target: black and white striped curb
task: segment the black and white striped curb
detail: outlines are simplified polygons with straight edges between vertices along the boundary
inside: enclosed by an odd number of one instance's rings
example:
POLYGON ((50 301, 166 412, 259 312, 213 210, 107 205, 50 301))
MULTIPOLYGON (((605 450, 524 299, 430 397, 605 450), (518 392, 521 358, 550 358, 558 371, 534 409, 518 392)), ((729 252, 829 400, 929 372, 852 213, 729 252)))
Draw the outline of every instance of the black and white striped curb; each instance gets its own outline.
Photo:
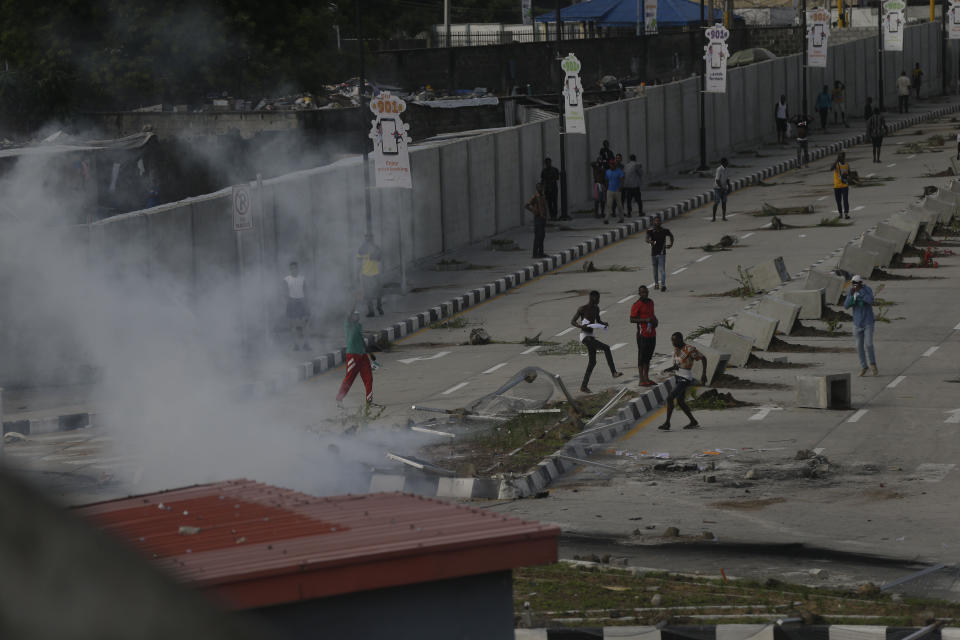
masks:
POLYGON ((544 459, 531 471, 525 474, 505 474, 492 478, 475 478, 469 477, 449 478, 416 474, 409 475, 391 474, 374 474, 371 479, 370 492, 396 491, 443 498, 482 499, 514 499, 536 495, 564 474, 581 465, 577 460, 582 460, 592 455, 598 445, 609 444, 631 429, 641 420, 664 404, 667 396, 675 387, 674 379, 670 378, 631 401, 615 415, 606 417, 590 428, 571 438, 564 447, 544 459))
MULTIPOLYGON (((626 626, 532 629, 515 629, 515 640, 599 640, 603 639, 682 640, 902 640, 920 629, 912 627, 893 627, 866 625, 804 625, 792 623, 778 624, 772 622, 764 624, 684 625, 658 627, 652 626, 626 626)), ((945 627, 938 630, 933 630, 923 636, 924 640, 957 640, 960 636, 960 628, 945 627)))
POLYGON ((25 436, 68 431, 89 427, 94 424, 96 414, 83 412, 79 413, 65 414, 41 418, 29 418, 17 420, 7 420, 2 422, 2 435, 11 432, 16 432, 25 436))
MULTIPOLYGON (((555 253, 496 280, 473 289, 367 337, 367 345, 372 346, 378 342, 398 340, 443 319, 448 318, 594 252, 645 230, 648 225, 648 219, 640 218, 616 226, 572 247, 555 253)), ((295 367, 253 384, 253 393, 271 393, 341 365, 345 362, 346 348, 342 347, 301 363, 295 367)), ((800 166, 799 160, 795 158, 777 163, 731 181, 732 189, 736 191, 759 183, 763 180, 800 166)), ((669 220, 713 201, 713 190, 709 189, 654 213, 664 220, 669 220)), ((896 120, 887 126, 892 131, 916 125, 927 120, 941 117, 960 110, 960 103, 947 105, 937 109, 896 120)), ((865 142, 867 134, 859 133, 809 151, 808 156, 811 162, 836 153, 844 148, 865 142)))

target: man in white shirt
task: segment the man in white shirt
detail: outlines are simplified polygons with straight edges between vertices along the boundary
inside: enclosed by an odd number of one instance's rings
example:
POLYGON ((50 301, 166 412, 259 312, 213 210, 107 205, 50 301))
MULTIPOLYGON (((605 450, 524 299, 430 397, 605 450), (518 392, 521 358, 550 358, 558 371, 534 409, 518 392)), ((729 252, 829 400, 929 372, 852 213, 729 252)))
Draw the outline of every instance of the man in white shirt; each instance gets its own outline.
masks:
POLYGON ((900 113, 908 113, 908 103, 911 86, 911 82, 905 71, 902 71, 900 76, 896 79, 896 84, 898 95, 898 104, 900 113))
POLYGON ((713 188, 714 195, 713 216, 712 221, 716 221, 717 206, 722 204, 722 220, 726 222, 727 206, 727 194, 732 190, 728 176, 728 159, 724 157, 720 160, 720 165, 717 169, 715 175, 715 182, 713 188))
POLYGON ((301 342, 303 350, 308 351, 312 350, 305 333, 305 328, 309 321, 309 310, 305 295, 305 279, 299 272, 298 263, 294 261, 289 264, 290 273, 283 279, 286 286, 286 316, 290 325, 291 333, 293 340, 293 349, 297 351, 301 350, 301 342))

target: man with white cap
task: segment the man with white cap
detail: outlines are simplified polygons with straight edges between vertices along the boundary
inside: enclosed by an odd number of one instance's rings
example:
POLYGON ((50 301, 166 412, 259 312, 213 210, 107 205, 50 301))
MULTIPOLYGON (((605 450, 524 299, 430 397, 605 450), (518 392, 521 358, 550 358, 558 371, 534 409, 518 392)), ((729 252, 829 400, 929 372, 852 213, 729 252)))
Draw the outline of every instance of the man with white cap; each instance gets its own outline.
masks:
POLYGON ((875 320, 872 308, 874 301, 874 294, 870 287, 866 285, 860 275, 854 275, 851 281, 851 286, 843 307, 848 309, 852 308, 854 329, 857 350, 861 368, 859 375, 864 376, 868 371, 868 358, 872 375, 878 375, 873 340, 875 320))

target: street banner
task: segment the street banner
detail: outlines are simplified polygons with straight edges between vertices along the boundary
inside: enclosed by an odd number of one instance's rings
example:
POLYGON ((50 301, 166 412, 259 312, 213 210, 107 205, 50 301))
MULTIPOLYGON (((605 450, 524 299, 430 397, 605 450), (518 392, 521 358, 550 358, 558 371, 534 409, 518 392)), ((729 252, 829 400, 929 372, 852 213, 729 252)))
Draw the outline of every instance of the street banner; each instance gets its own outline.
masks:
POLYGON ((583 89, 579 73, 582 64, 573 53, 569 53, 560 63, 565 75, 562 91, 564 98, 564 133, 586 134, 586 128, 583 101, 583 89))
POLYGON ((526 25, 532 24, 532 0, 521 0, 522 23, 526 25))
POLYGON ((721 24, 715 24, 713 27, 706 29, 705 33, 708 43, 705 47, 705 91, 709 93, 726 93, 727 61, 729 57, 729 51, 726 41, 731 33, 721 24))
POLYGON ((391 187, 412 189, 408 145, 411 140, 407 133, 409 125, 402 122, 401 115, 406 109, 405 101, 385 91, 370 101, 370 108, 376 117, 372 122, 372 128, 369 134, 374 143, 374 152, 376 183, 377 188, 391 187))
POLYGON ((807 58, 809 67, 827 67, 828 42, 831 19, 830 11, 822 7, 817 7, 807 12, 807 58))
POLYGON ((883 51, 903 51, 903 35, 906 22, 905 16, 906 4, 903 0, 886 0, 883 4, 883 17, 882 21, 883 47, 883 51))
POLYGON ((960 39, 960 0, 951 0, 948 11, 948 29, 949 39, 960 39))
POLYGON ((645 0, 644 5, 644 14, 645 34, 654 34, 658 33, 657 11, 658 0, 645 0))

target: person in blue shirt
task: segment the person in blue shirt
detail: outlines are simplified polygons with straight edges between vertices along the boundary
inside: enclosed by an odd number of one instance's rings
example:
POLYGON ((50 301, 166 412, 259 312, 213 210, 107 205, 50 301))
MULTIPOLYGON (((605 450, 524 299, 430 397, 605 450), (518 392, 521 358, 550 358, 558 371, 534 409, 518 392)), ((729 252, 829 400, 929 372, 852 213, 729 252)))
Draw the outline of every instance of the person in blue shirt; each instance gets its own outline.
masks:
MULTIPOLYGON (((616 207, 619 214, 619 222, 622 223, 624 214, 621 193, 621 189, 625 175, 623 170, 616 160, 610 160, 610 168, 606 171, 605 176, 607 181, 606 202, 610 215, 612 216, 616 207)), ((604 215, 604 224, 609 224, 609 220, 604 215)))
POLYGON ((845 300, 844 307, 848 309, 852 308, 854 329, 857 350, 861 367, 860 376, 865 376, 868 371, 868 358, 871 375, 878 376, 873 340, 875 321, 872 307, 874 303, 874 294, 870 287, 865 284, 861 276, 855 274, 851 281, 851 288, 845 300))
POLYGON ((832 107, 832 101, 828 85, 824 85, 822 91, 817 97, 815 106, 819 113, 822 129, 826 129, 829 113, 832 107))

